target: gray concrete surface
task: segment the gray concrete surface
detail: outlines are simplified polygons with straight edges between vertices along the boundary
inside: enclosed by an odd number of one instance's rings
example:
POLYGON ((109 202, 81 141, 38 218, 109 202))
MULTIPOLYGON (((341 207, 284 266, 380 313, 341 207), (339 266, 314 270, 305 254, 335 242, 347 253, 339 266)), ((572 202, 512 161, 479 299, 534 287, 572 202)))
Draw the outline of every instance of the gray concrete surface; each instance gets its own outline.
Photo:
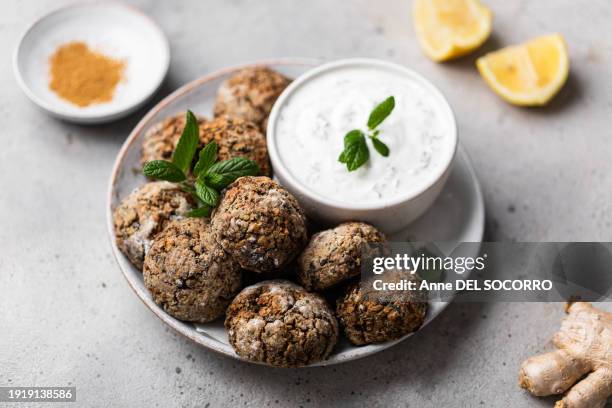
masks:
MULTIPOLYGON (((49 118, 26 99, 13 78, 10 56, 22 32, 32 20, 65 1, 48 0, 6 2, 0 15, 0 124, 0 351, 0 385, 30 386, 75 385, 78 389, 78 406, 173 407, 265 406, 538 407, 552 406, 552 400, 533 399, 517 387, 517 367, 526 356, 546 350, 563 311, 560 304, 454 304, 416 337, 370 358, 329 368, 280 370, 245 364, 206 351, 168 330, 131 292, 112 258, 104 223, 105 193, 113 159, 126 136, 145 110, 115 124, 92 127, 76 126, 49 118)), ((423 57, 414 37, 408 0, 363 1, 154 1, 140 0, 133 3, 158 21, 169 37, 173 57, 168 80, 157 100, 175 88, 203 74, 228 65, 277 56, 321 57, 328 59, 352 56, 380 57, 408 65, 426 75, 444 91, 457 113, 461 139, 471 154, 486 195, 489 240, 609 240, 612 233, 612 100, 610 23, 612 6, 608 0, 486 1, 495 12, 494 35, 482 51, 550 32, 562 32, 568 40, 572 61, 571 79, 558 97, 546 109, 518 109, 505 104, 487 88, 474 69, 474 56, 440 66, 423 57)))

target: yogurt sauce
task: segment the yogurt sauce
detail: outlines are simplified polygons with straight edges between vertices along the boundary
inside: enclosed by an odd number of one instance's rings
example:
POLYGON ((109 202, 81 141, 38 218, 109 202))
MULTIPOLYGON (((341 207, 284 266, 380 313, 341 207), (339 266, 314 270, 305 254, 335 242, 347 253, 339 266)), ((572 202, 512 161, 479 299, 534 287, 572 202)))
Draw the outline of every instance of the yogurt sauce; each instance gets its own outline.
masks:
POLYGON ((284 165, 295 179, 317 195, 342 204, 361 205, 380 204, 381 200, 389 201, 419 193, 440 177, 447 167, 454 154, 456 138, 452 113, 441 95, 423 79, 400 68, 365 65, 348 65, 321 72, 299 84, 279 108, 275 131, 276 147, 284 165), (353 129, 367 130, 367 120, 373 108, 389 96, 395 96, 395 108, 380 126, 379 139, 389 147, 390 155, 386 158, 380 155, 367 139, 370 155, 369 160, 360 168, 351 172, 337 159, 343 149, 344 134, 353 129))

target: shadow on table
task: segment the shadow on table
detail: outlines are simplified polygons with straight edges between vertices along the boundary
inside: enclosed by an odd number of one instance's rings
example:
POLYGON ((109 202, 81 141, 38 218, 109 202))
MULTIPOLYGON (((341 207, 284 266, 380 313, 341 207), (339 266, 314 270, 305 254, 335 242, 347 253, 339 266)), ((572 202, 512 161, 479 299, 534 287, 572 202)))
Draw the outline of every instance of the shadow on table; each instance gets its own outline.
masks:
MULTIPOLYGON (((522 107, 513 107, 508 103, 509 108, 521 109, 526 113, 538 115, 553 115, 561 112, 575 104, 582 98, 583 94, 580 77, 578 73, 570 68, 570 72, 566 83, 556 96, 545 106, 528 108, 522 107)), ((457 59, 442 63, 444 67, 450 70, 459 70, 467 72, 471 72, 476 76, 480 76, 476 67, 476 60, 487 53, 495 51, 510 45, 503 43, 499 37, 493 32, 488 40, 478 49, 473 53, 457 59)), ((482 85, 487 86, 483 80, 482 85)))
MULTIPOLYGON (((478 353, 478 347, 474 345, 474 332, 486 315, 487 304, 483 303, 453 303, 433 321, 416 335, 388 349, 376 354, 359 360, 333 366, 297 369, 277 369, 263 366, 241 363, 240 371, 242 375, 256 379, 263 389, 272 390, 278 389, 277 396, 294 387, 297 393, 310 395, 315 406, 320 404, 320 396, 325 395, 325 405, 334 406, 340 404, 349 406, 362 404, 366 396, 381 396, 395 384, 408 384, 420 394, 424 396, 433 395, 436 386, 443 378, 447 377, 451 367, 468 354, 478 353)), ((232 370, 218 370, 215 375, 228 376, 223 380, 232 381, 232 370)))

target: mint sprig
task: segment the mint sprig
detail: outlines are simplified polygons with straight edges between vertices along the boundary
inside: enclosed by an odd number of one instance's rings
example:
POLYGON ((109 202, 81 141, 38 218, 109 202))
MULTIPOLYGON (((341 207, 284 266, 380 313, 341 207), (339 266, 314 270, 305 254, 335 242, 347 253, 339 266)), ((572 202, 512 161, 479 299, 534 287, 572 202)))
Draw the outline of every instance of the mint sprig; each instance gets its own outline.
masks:
MULTIPOLYGON (((361 130, 355 129, 348 132, 344 138, 344 149, 338 158, 339 162, 346 164, 347 168, 349 172, 356 170, 368 161, 369 157, 369 151, 366 140, 366 134, 361 130)), ((374 147, 377 152, 384 157, 388 157, 391 151, 386 144, 379 139, 380 130, 376 128, 391 114, 395 106, 395 100, 393 96, 390 96, 374 108, 370 114, 367 123, 368 130, 367 137, 371 140, 374 147)))
POLYGON ((190 217, 209 217, 213 208, 217 206, 220 199, 220 191, 240 177, 258 175, 260 171, 256 163, 251 160, 241 157, 237 157, 218 162, 218 146, 213 140, 200 150, 197 161, 190 172, 199 143, 199 128, 196 116, 189 110, 186 115, 186 124, 172 156, 172 161, 158 160, 147 162, 142 169, 145 176, 155 179, 178 183, 182 190, 193 195, 199 206, 185 214, 190 217), (189 178, 190 173, 196 178, 189 178))

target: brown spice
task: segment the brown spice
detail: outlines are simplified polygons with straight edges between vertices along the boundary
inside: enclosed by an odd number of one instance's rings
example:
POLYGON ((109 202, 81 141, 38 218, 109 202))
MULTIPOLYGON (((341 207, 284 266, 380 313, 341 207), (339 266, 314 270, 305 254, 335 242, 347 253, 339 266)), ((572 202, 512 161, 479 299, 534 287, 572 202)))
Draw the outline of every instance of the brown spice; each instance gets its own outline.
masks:
POLYGON ((51 80, 49 86, 58 96, 69 101, 78 106, 83 107, 96 103, 108 102, 112 100, 116 86, 122 78, 125 66, 124 62, 106 56, 100 53, 93 51, 83 42, 72 42, 59 47, 50 58, 50 68, 51 80))

